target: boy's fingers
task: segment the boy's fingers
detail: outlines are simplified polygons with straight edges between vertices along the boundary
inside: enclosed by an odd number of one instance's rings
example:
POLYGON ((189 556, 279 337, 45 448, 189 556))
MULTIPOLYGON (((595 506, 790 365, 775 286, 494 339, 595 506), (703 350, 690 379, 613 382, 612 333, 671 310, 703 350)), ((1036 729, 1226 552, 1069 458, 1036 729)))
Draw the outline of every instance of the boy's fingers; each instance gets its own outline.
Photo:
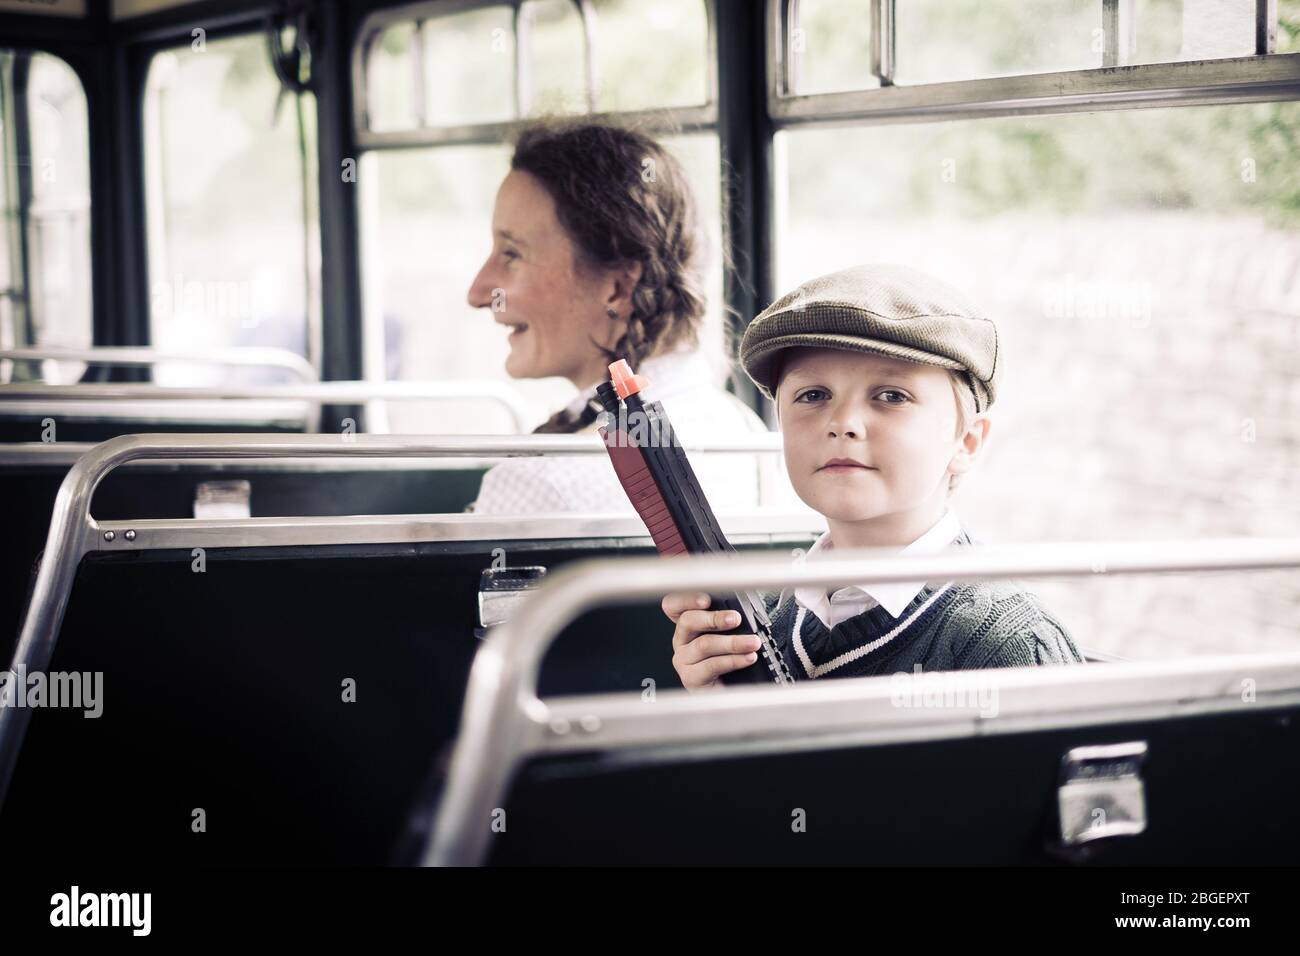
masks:
POLYGON ((698 609, 707 608, 710 602, 709 596, 705 594, 693 593, 673 593, 666 595, 663 599, 661 606, 665 614, 675 623, 683 612, 689 609, 698 609))
POLYGON ((757 652, 753 652, 746 654, 737 654, 714 657, 696 666, 704 669, 713 681, 723 675, 751 665, 757 661, 757 652))
POLYGON ((743 654, 756 650, 760 645, 759 637, 752 634, 719 635, 706 633, 679 648, 676 655, 679 663, 690 666, 721 656, 743 654))
POLYGON ((741 624, 737 612, 692 610, 683 610, 678 616, 672 642, 673 649, 678 650, 697 640, 699 635, 711 632, 729 630, 741 624), (736 615, 733 619, 726 616, 730 614, 736 615))
POLYGON ((741 623, 739 612, 723 610, 711 611, 690 610, 682 612, 681 621, 687 622, 689 629, 697 633, 702 632, 724 631, 732 629, 741 623))

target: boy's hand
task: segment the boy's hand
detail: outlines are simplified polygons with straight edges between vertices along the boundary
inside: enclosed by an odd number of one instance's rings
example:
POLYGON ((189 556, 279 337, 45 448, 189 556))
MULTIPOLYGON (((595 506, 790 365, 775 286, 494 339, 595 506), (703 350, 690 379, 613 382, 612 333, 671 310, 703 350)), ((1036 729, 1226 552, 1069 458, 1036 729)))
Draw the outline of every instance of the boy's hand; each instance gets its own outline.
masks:
POLYGON ((712 632, 729 630, 742 623, 739 612, 708 610, 711 600, 707 594, 668 594, 662 601, 662 610, 676 626, 672 641, 674 654, 672 663, 683 685, 690 691, 716 687, 720 676, 753 664, 757 659, 757 651, 761 644, 760 639, 754 634, 717 634, 712 632))

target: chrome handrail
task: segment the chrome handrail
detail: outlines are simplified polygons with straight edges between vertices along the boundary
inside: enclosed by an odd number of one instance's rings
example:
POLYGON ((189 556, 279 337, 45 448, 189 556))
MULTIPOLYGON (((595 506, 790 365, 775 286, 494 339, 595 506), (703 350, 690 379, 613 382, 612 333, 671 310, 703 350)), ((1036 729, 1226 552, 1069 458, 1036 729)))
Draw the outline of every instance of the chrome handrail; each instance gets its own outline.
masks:
POLYGON ((132 347, 105 346, 84 348, 42 347, 25 347, 0 350, 0 361, 29 362, 50 360, 79 362, 102 366, 150 366, 167 362, 232 366, 276 368, 286 371, 302 382, 317 382, 319 377, 314 367, 301 355, 285 349, 269 347, 239 347, 196 352, 160 350, 148 347, 132 347))
POLYGON ((465 400, 487 400, 501 405, 510 416, 515 430, 524 431, 531 413, 520 396, 506 384, 490 380, 464 379, 440 382, 386 381, 337 381, 300 384, 248 386, 168 386, 134 383, 89 383, 63 386, 34 383, 0 383, 0 411, 4 401, 170 401, 186 400, 301 401, 317 404, 361 404, 372 401, 465 400))
MULTIPOLYGON (((650 538, 638 516, 629 509, 627 513, 569 512, 547 515, 458 513, 276 517, 105 520, 95 522, 94 550, 105 553, 128 551, 340 546, 345 545, 416 545, 429 542, 490 541, 499 544, 533 540, 588 539, 640 539, 650 546, 650 538)), ((723 531, 733 543, 808 544, 825 530, 824 521, 814 514, 759 509, 718 515, 723 531)))
MULTIPOLYGON (((428 865, 475 865, 486 858, 493 811, 503 806, 514 770, 529 755, 561 749, 599 750, 610 727, 618 727, 623 747, 723 739, 754 746, 779 734, 861 734, 871 705, 889 704, 890 682, 877 677, 738 688, 715 693, 669 694, 647 707, 638 693, 544 702, 538 695, 537 682, 544 653, 569 623, 594 607, 656 598, 675 591, 711 592, 810 585, 832 588, 867 582, 975 580, 1289 568, 1300 567, 1300 538, 1236 539, 1188 541, 1027 544, 954 549, 937 556, 887 555, 879 551, 838 551, 828 560, 796 564, 762 555, 620 560, 615 574, 607 561, 579 561, 551 573, 508 622, 493 631, 475 656, 448 777, 423 859, 428 865)), ((1300 652, 1254 658, 1224 657, 1165 662, 951 672, 954 682, 974 688, 993 679, 1002 690, 1018 692, 1020 716, 1035 715, 1039 720, 1063 719, 1060 688, 1082 683, 1096 689, 1075 707, 1151 704, 1151 678, 1175 670, 1197 686, 1196 695, 1179 686, 1161 705, 1171 708, 1186 707, 1189 696, 1215 697, 1240 690, 1231 681, 1246 667, 1261 692, 1286 689, 1300 699, 1300 652)), ((969 714, 949 711, 930 718, 933 723, 964 724, 980 734, 969 714)))
MULTIPOLYGON (((0 466, 54 466, 71 465, 100 444, 92 442, 0 442, 0 466)), ((515 436, 524 441, 526 450, 516 452, 520 455, 600 456, 605 453, 603 444, 593 435, 539 434, 515 436)), ((782 450, 781 435, 776 432, 754 432, 730 437, 715 437, 704 443, 684 442, 687 453, 748 454, 779 454, 782 450)), ((125 464, 212 465, 213 459, 183 458, 134 460, 125 464)), ((500 446, 504 436, 469 436, 459 436, 467 441, 492 442, 494 447, 500 446)), ((408 462, 430 461, 428 455, 414 455, 407 458, 408 462)), ((484 452, 483 459, 510 457, 504 454, 484 452)), ((236 456, 215 463, 247 461, 247 457, 236 456)), ((302 456, 293 454, 284 456, 283 461, 298 461, 302 456)), ((337 444, 343 436, 332 434, 324 438, 337 444)), ((343 451, 339 457, 354 460, 355 455, 343 451)), ((397 437, 370 435, 371 439, 397 437)), ((457 453, 456 458, 474 457, 457 453)), ((300 436, 316 440, 318 435, 300 436)), ((452 436, 443 436, 439 441, 446 441, 452 436)), ((240 433, 239 438, 254 437, 240 433)), ((215 433, 206 437, 221 437, 215 433)), ((260 463, 269 459, 259 458, 260 463)))
MULTIPOLYGON (((21 666, 26 673, 45 671, 51 659, 78 565, 86 552, 102 548, 101 526, 89 512, 95 489, 110 472, 132 461, 192 459, 225 460, 384 458, 504 458, 578 454, 606 454, 600 438, 592 435, 466 436, 284 435, 189 435, 143 434, 117 437, 96 445, 73 464, 57 493, 46 544, 14 654, 12 670, 21 666)), ((27 708, 0 707, 0 807, 4 800, 29 719, 27 708)), ((728 441, 685 447, 689 450, 729 452, 748 449, 761 434, 728 441)), ((197 529, 211 523, 192 519, 197 529)), ((501 516, 483 516, 497 521, 501 516)))
POLYGON ((523 432, 529 419, 529 408, 514 390, 502 382, 468 378, 452 381, 340 381, 310 382, 306 385, 150 385, 133 382, 87 382, 81 385, 44 385, 39 382, 23 382, 0 385, 0 411, 5 401, 87 401, 220 401, 311 402, 317 405, 360 405, 365 402, 401 402, 470 400, 484 399, 504 407, 516 431, 523 432))

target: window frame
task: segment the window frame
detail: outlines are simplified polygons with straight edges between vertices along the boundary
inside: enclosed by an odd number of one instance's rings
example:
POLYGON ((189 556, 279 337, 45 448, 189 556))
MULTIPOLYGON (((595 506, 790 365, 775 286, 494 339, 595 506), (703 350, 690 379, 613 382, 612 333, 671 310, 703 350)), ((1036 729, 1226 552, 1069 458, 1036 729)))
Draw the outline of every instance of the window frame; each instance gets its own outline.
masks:
POLYGON ((775 129, 835 123, 925 122, 982 117, 1049 114, 1156 106, 1225 104, 1300 99, 1300 54, 1275 54, 1277 15, 1276 0, 1256 0, 1256 53, 1252 56, 1179 62, 1126 65, 1121 61, 1119 37, 1133 35, 1135 0, 1099 0, 1107 51, 1105 65, 1093 69, 1037 73, 900 86, 893 83, 896 37, 894 11, 897 0, 869 0, 873 27, 870 60, 881 87, 853 91, 804 94, 791 93, 791 23, 797 20, 799 0, 765 0, 767 111, 775 129))
MULTIPOLYGON (((150 306, 154 284, 167 278, 153 276, 150 264, 152 254, 149 197, 148 142, 145 129, 149 74, 157 56, 183 50, 193 39, 187 27, 180 31, 169 30, 130 47, 134 73, 133 114, 136 121, 135 134, 138 138, 137 163, 133 175, 138 177, 138 198, 140 243, 138 268, 142 278, 143 310, 138 319, 141 326, 140 338, 149 345, 153 345, 153 318, 150 306)), ((317 165, 315 184, 303 182, 304 193, 310 193, 314 185, 319 265, 316 279, 320 298, 317 309, 311 308, 311 293, 307 292, 306 329, 303 358, 322 378, 328 362, 326 281, 325 276, 325 174, 319 165, 322 147, 322 124, 331 106, 322 103, 322 95, 312 87, 316 144, 307 150, 310 157, 314 152, 317 165)), ((266 40, 269 12, 255 17, 241 16, 206 30, 204 43, 251 37, 266 40)), ((304 224, 309 236, 312 224, 304 224)))
MULTIPOLYGON (((12 145, 16 162, 13 170, 6 172, 7 185, 15 191, 5 199, 14 211, 14 221, 7 226, 10 264, 16 273, 8 288, 0 289, 0 296, 8 299, 15 310, 21 310, 25 342, 17 344, 21 347, 34 347, 34 319, 41 315, 33 296, 33 263, 37 253, 31 246, 31 212, 34 196, 34 169, 31 164, 32 128, 27 99, 30 95, 29 76, 23 76, 22 97, 16 95, 16 85, 6 86, 4 114, 11 114, 12 124, 3 132, 4 140, 0 147, 7 155, 12 145), (25 149, 28 163, 20 161, 25 149)), ((35 56, 47 56, 61 63, 77 80, 86 109, 88 227, 90 274, 85 277, 90 286, 87 299, 90 307, 88 337, 91 344, 98 343, 103 297, 96 233, 104 212, 98 210, 97 183, 93 160, 96 133, 92 110, 92 93, 78 58, 56 44, 48 44, 29 36, 17 35, 4 39, 4 49, 16 54, 25 54, 28 71, 35 56)))
MULTIPOLYGON (((514 8, 515 50, 515 112, 521 114, 526 95, 520 91, 521 59, 520 12, 525 0, 423 0, 372 10, 361 19, 351 38, 350 77, 352 102, 350 131, 358 160, 367 152, 401 149, 503 144, 517 132, 536 122, 536 117, 518 115, 512 120, 450 126, 421 126, 407 130, 376 132, 368 127, 369 88, 367 81, 368 58, 377 38, 394 23, 415 22, 417 39, 428 22, 477 9, 505 6, 514 8)), ((748 5, 751 0, 698 0, 705 13, 705 102, 696 106, 593 112, 574 115, 587 121, 632 124, 651 135, 713 134, 718 137, 720 164, 717 173, 722 183, 721 229, 725 248, 753 248, 746 229, 737 230, 735 220, 745 216, 748 204, 729 195, 737 143, 728 139, 729 124, 720 92, 720 36, 718 24, 719 4, 748 5)), ((732 260, 723 257, 723 300, 720 304, 725 337, 729 342, 756 311, 751 300, 735 301, 754 289, 753 266, 745 273, 731 261, 751 263, 759 257, 733 255, 732 260), (745 317, 737 326, 737 314, 745 317)), ((375 357, 377 331, 371 311, 374 296, 365 287, 365 234, 374 227, 363 208, 357 210, 356 246, 361 290, 361 350, 356 359, 361 378, 374 379, 383 362, 375 357)), ((583 19, 588 106, 595 102, 589 0, 567 0, 583 19)), ((747 405, 761 412, 761 396, 742 375, 732 373, 727 384, 747 405)), ((417 120, 422 110, 417 100, 417 120)))
MULTIPOLYGON (((352 42, 351 68, 353 137, 358 150, 460 145, 487 145, 508 140, 512 134, 535 120, 523 115, 506 121, 450 126, 420 126, 412 130, 374 131, 369 128, 367 64, 375 39, 387 28, 399 22, 415 22, 418 35, 429 22, 477 9, 498 6, 513 7, 515 30, 515 108, 518 115, 527 99, 520 40, 521 11, 525 0, 423 0, 373 11, 363 18, 352 42)), ((579 115, 594 122, 632 123, 652 134, 717 132, 719 91, 716 46, 717 0, 695 0, 703 5, 706 18, 706 102, 696 106, 620 111, 587 112, 579 115)), ((576 9, 584 25, 585 74, 589 107, 593 104, 594 86, 592 55, 591 7, 588 0, 566 0, 576 9)))

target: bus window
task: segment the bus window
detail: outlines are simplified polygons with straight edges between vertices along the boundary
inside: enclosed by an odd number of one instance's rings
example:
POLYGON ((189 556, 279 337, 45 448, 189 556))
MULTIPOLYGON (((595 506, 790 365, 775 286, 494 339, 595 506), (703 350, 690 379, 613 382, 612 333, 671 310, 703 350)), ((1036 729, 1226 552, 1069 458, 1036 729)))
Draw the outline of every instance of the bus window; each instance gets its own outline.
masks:
POLYGON ((899 84, 926 83, 1030 73, 1096 68, 1103 65, 1102 3, 1097 0, 1018 0, 1014 3, 959 0, 912 0, 896 4, 896 64, 892 79, 899 84))
POLYGON ((1254 52, 1255 0, 1138 0, 1127 52, 1121 49, 1121 63, 1173 62, 1249 55, 1254 52))
MULTIPOLYGON (((0 50, 0 102, 5 168, 0 180, 0 196, 5 220, 0 232, 0 348, 34 345, 84 347, 92 342, 89 167, 87 106, 83 86, 74 71, 62 59, 42 52, 0 50)), ((42 378, 54 383, 74 382, 84 369, 82 364, 46 362, 39 368, 19 362, 10 373, 15 380, 42 378)))
POLYGON ((663 0, 651 4, 638 0, 596 0, 592 5, 599 19, 594 59, 596 74, 596 109, 603 112, 668 107, 691 107, 709 102, 708 67, 710 60, 707 8, 697 0, 663 0))
POLYGON ((520 7, 520 32, 521 56, 531 69, 531 81, 519 85, 522 92, 520 111, 525 117, 587 112, 590 106, 586 73, 590 68, 590 58, 585 48, 583 23, 577 7, 568 0, 528 0, 520 7))
MULTIPOLYGON (((882 83, 908 85, 1142 64, 1179 62, 1248 56, 1256 52, 1256 0, 1139 0, 1111 8, 1097 0, 1020 0, 1014 3, 990 3, 985 0, 911 0, 886 6, 893 18, 893 29, 873 24, 868 8, 855 0, 803 0, 792 8, 784 40, 787 93, 798 95, 876 88, 882 83), (1108 8, 1116 10, 1113 22, 1104 20, 1108 8)), ((1280 0, 1274 53, 1294 52, 1300 28, 1300 1, 1280 0)))
MULTIPOLYGON (((1300 403, 1288 357, 1300 342, 1300 173, 1296 170, 1294 68, 1275 54, 1295 51, 1300 33, 1300 0, 1137 0, 1133 3, 874 3, 865 27, 829 0, 808 1, 773 14, 782 45, 771 52, 776 81, 767 102, 774 120, 775 266, 777 294, 817 274, 865 261, 902 262, 949 279, 997 315, 1009 370, 988 456, 963 489, 962 518, 1004 540, 1295 534, 1300 403), (1219 78, 1280 78, 1277 95, 1195 97, 1186 89, 1219 78), (835 64, 860 56, 865 42, 872 73, 854 78, 835 64), (1108 83, 1132 86, 1127 101, 1110 101, 1108 83), (1067 71, 1130 64, 1130 73, 1067 71), (822 18, 860 33, 821 27, 822 18)), ((1208 587, 1189 578, 1149 578, 1122 585, 1095 580, 1040 584, 1040 592, 1091 648, 1132 658, 1295 648, 1296 580, 1278 574, 1234 576, 1208 587)))
MULTIPOLYGON (((319 242, 317 238, 315 110, 311 95, 284 93, 270 62, 265 34, 220 39, 160 52, 150 62, 146 88, 145 117, 151 340, 158 349, 189 352, 236 346, 280 347, 305 356, 318 366, 319 242)), ((228 373, 211 367, 161 365, 154 379, 163 384, 207 384, 228 373)))
POLYGON ((417 125, 416 100, 416 87, 410 80, 412 45, 421 41, 414 21, 397 22, 379 33, 372 42, 368 57, 366 87, 368 92, 367 123, 370 129, 382 132, 412 128, 417 125))
MULTIPOLYGON (((1029 85, 982 79, 966 85, 971 100, 911 121, 874 121, 870 99, 882 92, 920 96, 925 88, 861 92, 855 123, 819 121, 817 97, 808 97, 776 137, 776 288, 785 291, 810 277, 865 261, 910 264, 951 281, 995 314, 1004 336, 1009 385, 998 403, 990 452, 963 490, 962 518, 1007 540, 1083 540, 1298 533, 1300 395, 1290 359, 1300 341, 1300 172, 1294 160, 1300 104, 1292 100, 1170 107, 1158 101, 1081 113, 1029 106, 1025 115, 981 115, 980 90, 994 98, 1029 85)), ((1292 576, 1233 576, 1200 588, 1190 578, 1041 583, 1042 596, 1096 649, 1135 658, 1294 647, 1293 606, 1300 596, 1292 576)), ((1187 29, 1155 35, 1144 48, 1169 59, 1194 52, 1187 29)), ((1278 47, 1295 42, 1300 4, 1279 3, 1278 47)), ((905 75, 903 7, 918 17, 929 5, 900 4, 898 76, 905 75)), ((1184 24, 1212 6, 1189 2, 1180 6, 1184 24)), ((1139 18, 1162 7, 1138 2, 1139 18)))
MULTIPOLYGON (((702 0, 646 5, 614 0, 590 4, 586 22, 572 3, 529 0, 514 18, 509 6, 494 3, 442 15, 434 3, 423 19, 375 19, 360 39, 363 113, 357 138, 367 147, 359 172, 365 301, 364 364, 367 379, 506 379, 539 413, 530 428, 572 395, 572 386, 561 380, 508 380, 503 368, 509 345, 490 317, 466 304, 466 293, 487 252, 494 195, 510 164, 509 138, 517 125, 539 115, 587 115, 593 103, 600 115, 637 124, 660 139, 682 161, 697 196, 706 249, 708 311, 701 344, 721 378, 725 375, 722 291, 720 151, 709 84, 708 9, 702 0)), ((389 408, 389 428, 400 433, 442 430, 476 433, 502 431, 500 412, 480 403, 425 405, 413 402, 389 408)))
POLYGON ((789 58, 789 92, 799 95, 871 88, 880 86, 880 77, 872 71, 871 49, 875 28, 866 8, 856 0, 802 0, 795 11, 798 23, 792 23, 784 54, 789 58))
POLYGON ((1274 53, 1291 53, 1300 52, 1300 0, 1280 0, 1277 10, 1278 17, 1274 39, 1274 53))
POLYGON ((427 125, 447 126, 508 120, 513 116, 515 92, 511 67, 514 57, 513 13, 509 5, 491 5, 429 20, 400 20, 381 29, 372 40, 367 56, 366 85, 369 129, 380 132, 412 129, 427 125))

